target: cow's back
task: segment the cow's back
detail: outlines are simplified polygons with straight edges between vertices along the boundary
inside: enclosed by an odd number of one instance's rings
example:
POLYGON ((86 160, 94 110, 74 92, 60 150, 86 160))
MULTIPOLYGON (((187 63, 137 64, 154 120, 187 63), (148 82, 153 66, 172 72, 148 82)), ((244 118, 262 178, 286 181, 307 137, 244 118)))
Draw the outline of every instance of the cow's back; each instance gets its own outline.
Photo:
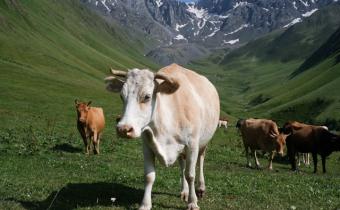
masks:
POLYGON ((320 134, 325 129, 321 126, 317 126, 300 123, 296 122, 292 124, 292 128, 293 130, 291 135, 287 137, 287 142, 290 146, 291 145, 293 144, 296 149, 300 152, 311 152, 314 150, 316 150, 319 145, 320 141, 323 141, 319 138, 321 138, 320 134))
POLYGON ((219 97, 215 87, 207 78, 192 71, 184 68, 176 64, 173 64, 160 70, 163 73, 174 77, 178 82, 180 86, 176 92, 172 94, 161 96, 164 98, 168 97, 167 101, 171 101, 174 110, 175 120, 179 129, 184 128, 193 129, 192 133, 197 135, 200 140, 200 145, 205 145, 210 140, 217 128, 220 114, 220 106, 219 97))
POLYGON ((100 132, 104 129, 105 125, 105 120, 103 110, 102 108, 95 107, 91 107, 91 108, 88 113, 87 120, 87 126, 93 131, 100 132))

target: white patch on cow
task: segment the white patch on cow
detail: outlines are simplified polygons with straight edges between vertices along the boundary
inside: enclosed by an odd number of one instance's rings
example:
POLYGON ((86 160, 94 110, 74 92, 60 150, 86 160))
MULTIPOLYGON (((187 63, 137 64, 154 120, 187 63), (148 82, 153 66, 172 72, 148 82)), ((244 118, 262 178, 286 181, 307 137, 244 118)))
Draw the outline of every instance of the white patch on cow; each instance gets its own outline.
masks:
POLYGON ((228 44, 233 45, 237 43, 238 41, 239 43, 239 39, 234 39, 236 40, 232 40, 226 41, 224 39, 224 42, 223 40, 224 44, 228 44))
POLYGON ((249 27, 251 25, 247 24, 244 24, 240 26, 240 27, 233 31, 226 34, 223 35, 230 35, 238 32, 244 29, 245 28, 249 27))
POLYGON ((304 17, 309 17, 310 16, 317 11, 318 11, 318 9, 314 9, 310 11, 303 14, 301 15, 304 17))
POLYGON ((287 24, 288 25, 283 26, 283 28, 286 28, 296 24, 303 21, 302 20, 301 18, 295 18, 294 20, 287 24))

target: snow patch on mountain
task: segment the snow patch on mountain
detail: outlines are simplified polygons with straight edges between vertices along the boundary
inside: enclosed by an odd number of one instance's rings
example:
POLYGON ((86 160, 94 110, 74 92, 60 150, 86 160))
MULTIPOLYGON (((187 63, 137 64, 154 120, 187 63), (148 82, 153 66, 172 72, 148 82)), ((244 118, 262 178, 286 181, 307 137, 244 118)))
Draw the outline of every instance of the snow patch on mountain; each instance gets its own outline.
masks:
POLYGON ((183 35, 179 34, 175 37, 173 38, 176 40, 187 40, 183 35))
POLYGON ((234 39, 236 40, 232 40, 226 41, 224 39, 224 42, 223 40, 224 44, 228 44, 233 45, 237 43, 238 41, 239 43, 239 39, 234 39))
POLYGON ((155 2, 158 8, 162 6, 163 4, 162 0, 155 0, 155 2))
POLYGON ((226 35, 230 35, 238 32, 245 28, 249 27, 251 25, 247 24, 244 24, 240 26, 240 27, 233 31, 225 34, 226 35))
POLYGON ((175 29, 176 31, 180 31, 178 30, 186 26, 188 23, 184 24, 181 24, 183 25, 177 24, 176 23, 175 29))
POLYGON ((242 6, 250 5, 250 3, 246 2, 237 2, 233 7, 233 9, 235 9, 239 7, 244 7, 242 6))
POLYGON ((295 18, 294 20, 287 24, 288 25, 283 26, 283 28, 286 28, 296 24, 297 23, 302 22, 302 19, 300 18, 295 18))
POLYGON ((303 14, 302 15, 303 17, 307 17, 311 16, 314 12, 318 11, 318 9, 314 9, 310 11, 303 14))
POLYGON ((203 18, 207 16, 208 16, 208 11, 204 9, 200 8, 202 9, 198 9, 195 4, 187 4, 187 7, 188 5, 187 11, 193 14, 199 19, 203 18))

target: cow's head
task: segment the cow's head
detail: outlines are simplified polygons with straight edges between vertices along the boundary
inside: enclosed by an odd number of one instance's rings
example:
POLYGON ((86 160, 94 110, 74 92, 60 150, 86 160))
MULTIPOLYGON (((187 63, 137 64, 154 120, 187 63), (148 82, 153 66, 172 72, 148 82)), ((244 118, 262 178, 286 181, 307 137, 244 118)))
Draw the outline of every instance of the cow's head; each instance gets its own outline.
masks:
POLYGON ((278 154, 282 156, 283 156, 284 152, 284 148, 286 143, 286 139, 290 134, 291 136, 291 129, 290 131, 287 127, 286 131, 285 128, 278 128, 278 135, 277 132, 270 134, 272 138, 276 139, 275 140, 276 149, 275 147, 275 149, 278 154))
POLYGON ((281 134, 277 135, 276 140, 276 151, 279 155, 283 156, 284 152, 284 148, 286 143, 286 138, 291 134, 286 135, 288 134, 279 133, 281 134))
POLYGON ((154 73, 146 69, 141 70, 137 69, 132 69, 127 72, 114 70, 110 69, 113 75, 104 79, 107 83, 107 90, 114 92, 119 92, 124 105, 123 114, 117 125, 117 131, 119 135, 129 138, 135 138, 140 137, 143 129, 146 126, 150 123, 155 105, 156 98, 156 93, 172 94, 178 89, 179 85, 177 81, 173 78, 161 73, 154 73))
POLYGON ((86 121, 88 112, 90 108, 91 101, 87 102, 88 103, 83 102, 79 102, 76 98, 75 103, 75 104, 77 112, 77 117, 78 121, 83 122, 81 123, 85 123, 86 121))

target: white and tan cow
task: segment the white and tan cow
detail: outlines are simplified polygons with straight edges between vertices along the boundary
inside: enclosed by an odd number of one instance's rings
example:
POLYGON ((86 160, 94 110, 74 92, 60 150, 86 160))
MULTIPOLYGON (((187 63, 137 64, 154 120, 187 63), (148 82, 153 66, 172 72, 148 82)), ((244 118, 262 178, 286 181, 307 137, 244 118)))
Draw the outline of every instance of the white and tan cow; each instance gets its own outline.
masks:
POLYGON ((152 187, 155 180, 155 158, 158 158, 160 162, 166 166, 170 166, 178 159, 181 168, 182 182, 181 199, 188 201, 188 209, 199 209, 197 202, 197 197, 195 191, 195 170, 196 162, 199 161, 199 177, 198 196, 202 196, 205 190, 205 184, 203 172, 203 167, 205 152, 207 145, 217 128, 220 114, 219 96, 214 86, 210 83, 208 79, 190 70, 184 68, 176 64, 172 64, 163 68, 156 73, 154 73, 146 69, 141 70, 137 69, 133 69, 126 72, 112 70, 113 75, 106 78, 108 91, 120 92, 124 105, 123 115, 117 126, 117 130, 120 135, 130 138, 142 137, 143 142, 145 189, 143 200, 139 209, 151 209, 152 205, 151 198, 152 187))

